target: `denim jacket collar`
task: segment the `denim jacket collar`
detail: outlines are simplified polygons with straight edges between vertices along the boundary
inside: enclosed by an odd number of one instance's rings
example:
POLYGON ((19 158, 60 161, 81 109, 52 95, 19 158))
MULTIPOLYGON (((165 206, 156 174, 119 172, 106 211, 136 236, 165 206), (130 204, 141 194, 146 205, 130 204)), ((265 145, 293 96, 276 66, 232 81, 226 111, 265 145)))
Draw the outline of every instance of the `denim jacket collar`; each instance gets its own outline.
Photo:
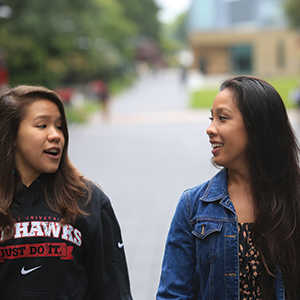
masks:
POLYGON ((208 185, 207 188, 204 193, 199 199, 205 202, 213 202, 222 199, 224 199, 228 192, 227 185, 227 169, 225 168, 219 172, 210 180, 208 185))

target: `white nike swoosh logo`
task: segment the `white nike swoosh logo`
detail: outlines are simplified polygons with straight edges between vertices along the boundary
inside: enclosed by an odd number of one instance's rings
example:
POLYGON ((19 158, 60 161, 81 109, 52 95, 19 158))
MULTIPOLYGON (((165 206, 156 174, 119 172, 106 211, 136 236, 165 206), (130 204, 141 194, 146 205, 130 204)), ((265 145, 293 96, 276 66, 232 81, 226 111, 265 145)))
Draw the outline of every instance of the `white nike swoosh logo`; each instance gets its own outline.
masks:
POLYGON ((118 247, 121 248, 124 246, 124 243, 122 243, 118 242, 118 247))
POLYGON ((21 273, 22 275, 26 275, 42 267, 42 266, 43 265, 39 266, 26 270, 25 271, 25 266, 23 266, 22 270, 21 268, 21 273))

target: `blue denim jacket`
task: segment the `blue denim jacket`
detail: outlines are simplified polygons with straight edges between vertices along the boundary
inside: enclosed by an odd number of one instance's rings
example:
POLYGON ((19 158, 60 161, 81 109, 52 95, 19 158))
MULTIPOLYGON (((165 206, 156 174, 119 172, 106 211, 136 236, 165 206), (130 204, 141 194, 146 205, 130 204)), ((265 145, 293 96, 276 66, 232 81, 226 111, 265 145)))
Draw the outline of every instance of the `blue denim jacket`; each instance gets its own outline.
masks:
MULTIPOLYGON (((239 248, 237 215, 228 194, 227 185, 227 168, 219 172, 209 181, 203 184, 185 191, 179 202, 171 224, 169 233, 167 238, 160 282, 156 300, 170 299, 177 300, 186 300, 190 299, 197 300, 235 300, 240 299, 239 290, 239 248)), ((277 299, 281 300, 285 299, 281 273, 278 270, 275 287, 277 299)))

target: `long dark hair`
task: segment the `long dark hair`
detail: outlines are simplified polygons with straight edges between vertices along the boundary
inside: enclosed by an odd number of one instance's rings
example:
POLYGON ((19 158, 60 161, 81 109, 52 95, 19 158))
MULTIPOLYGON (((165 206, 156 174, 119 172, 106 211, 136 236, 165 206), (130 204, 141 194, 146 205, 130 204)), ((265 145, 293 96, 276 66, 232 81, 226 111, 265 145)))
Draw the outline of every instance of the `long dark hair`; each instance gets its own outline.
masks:
POLYGON ((22 185, 19 173, 15 168, 14 151, 14 142, 16 138, 20 123, 25 116, 29 105, 35 101, 46 99, 55 103, 59 109, 62 119, 62 129, 65 140, 65 145, 63 151, 61 161, 58 170, 52 174, 45 174, 41 181, 43 191, 46 203, 51 209, 59 214, 63 217, 62 223, 65 224, 75 219, 78 214, 84 214, 81 203, 85 197, 89 200, 90 196, 90 191, 89 182, 79 173, 70 160, 68 156, 68 146, 69 138, 67 122, 63 104, 58 95, 54 92, 44 87, 20 85, 5 92, 0 96, 0 198, 0 227, 2 230, 2 241, 6 240, 12 236, 14 228, 14 218, 11 206, 14 197, 18 192, 22 185))
POLYGON ((282 271, 287 299, 300 299, 300 242, 299 238, 300 210, 300 180, 299 157, 299 145, 292 128, 283 102, 280 96, 273 86, 261 79, 247 76, 239 76, 227 80, 222 84, 220 90, 229 89, 233 92, 236 104, 242 114, 248 136, 247 155, 255 208, 255 221, 252 228, 253 240, 260 253, 263 265, 261 277, 262 299, 273 299, 270 291, 274 291, 273 279, 279 265, 282 271))

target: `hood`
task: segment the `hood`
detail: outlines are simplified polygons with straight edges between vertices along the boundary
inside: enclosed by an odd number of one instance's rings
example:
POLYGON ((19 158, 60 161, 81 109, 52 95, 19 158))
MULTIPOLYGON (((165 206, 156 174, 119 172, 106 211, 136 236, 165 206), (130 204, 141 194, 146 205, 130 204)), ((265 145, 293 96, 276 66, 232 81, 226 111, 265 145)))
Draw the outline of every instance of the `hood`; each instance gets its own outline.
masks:
POLYGON ((42 195, 43 195, 40 180, 40 179, 42 175, 33 181, 31 185, 27 187, 28 186, 23 185, 21 189, 14 199, 14 203, 19 206, 26 207, 32 206, 36 206, 40 200, 42 195))

